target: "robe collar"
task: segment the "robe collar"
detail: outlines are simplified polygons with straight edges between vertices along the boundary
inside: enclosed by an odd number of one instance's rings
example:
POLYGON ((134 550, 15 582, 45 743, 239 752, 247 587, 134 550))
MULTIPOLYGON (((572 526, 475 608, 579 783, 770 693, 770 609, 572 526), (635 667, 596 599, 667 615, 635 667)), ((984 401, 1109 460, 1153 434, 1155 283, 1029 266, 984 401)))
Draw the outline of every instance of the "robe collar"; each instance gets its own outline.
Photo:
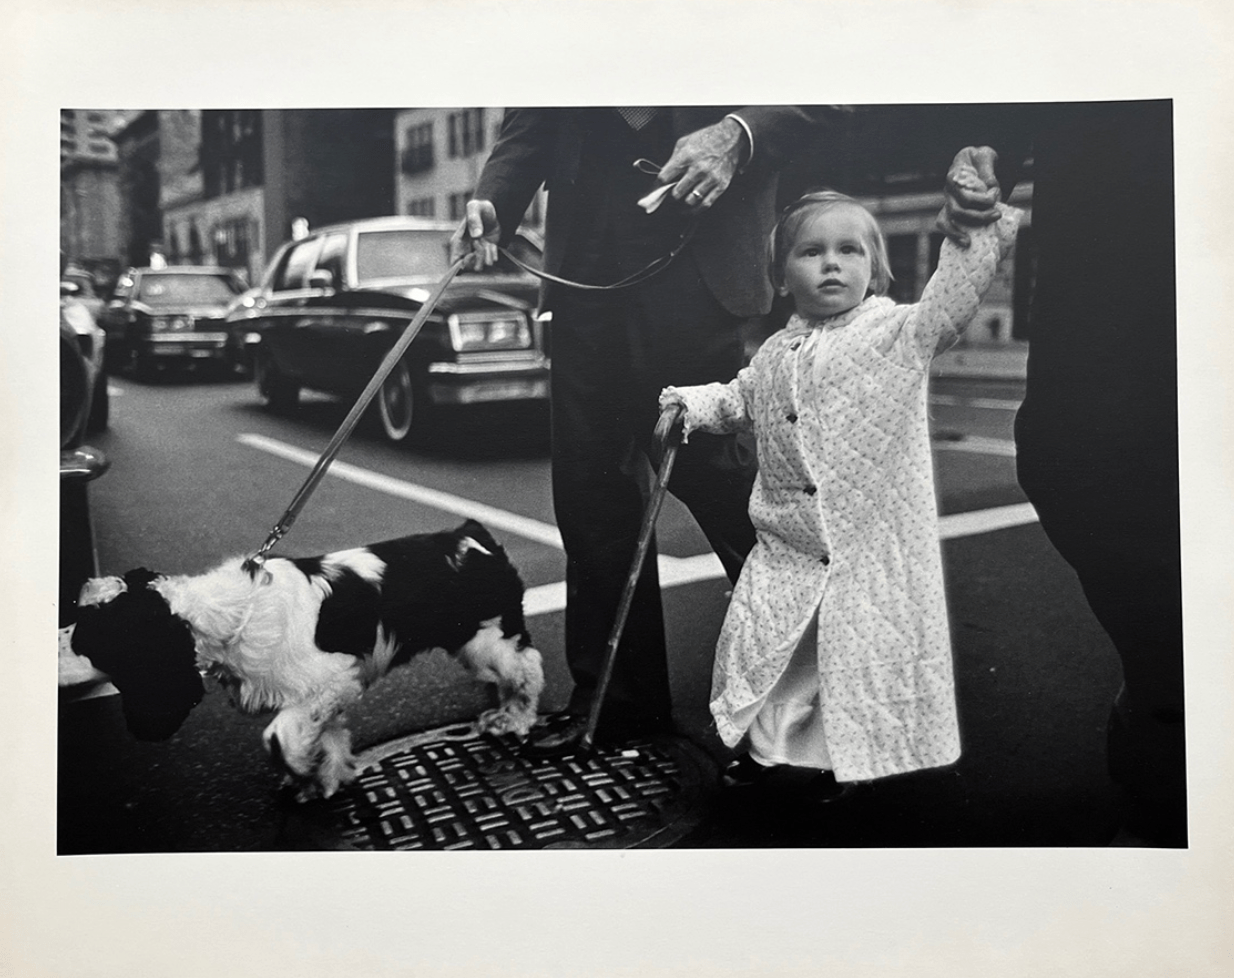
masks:
POLYGON ((815 330, 828 331, 843 327, 868 312, 896 304, 889 297, 876 295, 868 297, 851 309, 836 315, 819 319, 803 317, 795 313, 790 318, 784 329, 789 332, 808 333, 815 330))

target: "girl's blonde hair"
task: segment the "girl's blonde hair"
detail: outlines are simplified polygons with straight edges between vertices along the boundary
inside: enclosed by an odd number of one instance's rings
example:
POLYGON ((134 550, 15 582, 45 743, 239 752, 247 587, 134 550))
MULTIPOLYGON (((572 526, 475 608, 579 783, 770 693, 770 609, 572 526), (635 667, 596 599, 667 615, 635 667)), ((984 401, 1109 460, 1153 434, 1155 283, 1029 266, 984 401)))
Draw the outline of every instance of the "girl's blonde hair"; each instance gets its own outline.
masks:
POLYGON ((768 271, 771 282, 777 290, 783 290, 785 263, 793 241, 808 216, 842 205, 851 205, 857 208, 863 216, 867 250, 871 260, 870 293, 878 295, 885 295, 892 280, 886 242, 882 231, 873 215, 854 198, 834 190, 820 190, 807 193, 783 209, 769 239, 768 271))

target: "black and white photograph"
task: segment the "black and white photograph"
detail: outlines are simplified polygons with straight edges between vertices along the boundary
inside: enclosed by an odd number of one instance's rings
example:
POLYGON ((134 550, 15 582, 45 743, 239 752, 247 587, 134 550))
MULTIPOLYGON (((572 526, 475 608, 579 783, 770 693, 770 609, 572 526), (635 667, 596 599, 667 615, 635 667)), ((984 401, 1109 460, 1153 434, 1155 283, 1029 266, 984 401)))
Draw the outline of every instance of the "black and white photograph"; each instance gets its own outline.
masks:
POLYGON ((1050 4, 966 9, 931 3, 930 37, 895 5, 682 3, 650 5, 459 4, 362 5, 354 18, 308 4, 277 57, 257 53, 291 8, 256 2, 229 26, 169 5, 148 10, 152 45, 89 12, 24 10, 29 46, 13 45, 13 146, 33 147, 5 181, 6 293, 42 319, 56 267, 61 330, 6 352, 14 437, 10 552, 40 547, 14 593, 22 734, 15 756, 13 879, 9 951, 16 974, 620 974, 797 975, 837 966, 847 974, 1218 974, 1228 955, 1221 812, 1229 810, 1228 650, 1228 350, 1214 306, 1229 294, 1219 173, 1231 163, 1215 6, 1128 2, 1122 24, 1083 4, 1060 37, 1050 4), (36 61, 68 23, 146 53, 145 73, 70 36, 59 49, 82 60, 61 74, 36 61), (216 73, 186 61, 196 35, 221 41, 216 73), (1102 82, 1066 59, 1082 49, 1106 71, 1102 82), (475 945, 478 913, 507 950, 475 945), (692 43, 669 31, 721 13, 692 43), (59 476, 48 465, 58 416, 59 476), (242 952, 215 946, 230 927, 242 952))

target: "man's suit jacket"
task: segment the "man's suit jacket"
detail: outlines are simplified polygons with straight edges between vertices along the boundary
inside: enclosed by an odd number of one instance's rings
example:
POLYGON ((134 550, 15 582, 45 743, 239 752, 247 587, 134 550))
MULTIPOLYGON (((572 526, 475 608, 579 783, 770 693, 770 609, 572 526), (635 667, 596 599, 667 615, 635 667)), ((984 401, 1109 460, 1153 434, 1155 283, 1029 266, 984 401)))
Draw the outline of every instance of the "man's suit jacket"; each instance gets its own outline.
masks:
MULTIPOLYGON (((754 106, 750 107, 689 106, 669 109, 674 140, 720 120, 728 113, 736 113, 747 123, 753 136, 754 152, 748 167, 736 174, 728 189, 701 218, 691 244, 701 275, 716 298, 731 314, 744 317, 764 314, 770 309, 773 293, 766 271, 767 240, 775 220, 775 205, 779 171, 795 151, 805 150, 814 134, 842 111, 831 107, 754 106)), ((546 229, 545 270, 558 275, 564 253, 573 232, 578 209, 577 178, 584 133, 582 108, 527 108, 506 110, 499 137, 479 179, 475 197, 493 201, 505 239, 513 235, 535 191, 544 183, 549 195, 546 229)))

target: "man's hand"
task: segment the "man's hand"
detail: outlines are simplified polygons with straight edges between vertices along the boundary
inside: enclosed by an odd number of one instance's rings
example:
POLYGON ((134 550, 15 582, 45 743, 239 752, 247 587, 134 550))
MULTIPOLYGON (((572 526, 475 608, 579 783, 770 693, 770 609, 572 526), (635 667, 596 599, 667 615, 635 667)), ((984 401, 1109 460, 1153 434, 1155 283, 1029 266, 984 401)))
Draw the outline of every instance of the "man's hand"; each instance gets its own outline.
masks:
POLYGON ((988 146, 964 148, 956 155, 948 172, 945 184, 945 205, 936 222, 937 228, 961 247, 967 247, 970 241, 966 228, 984 227, 1000 219, 997 206, 1001 192, 994 172, 998 154, 988 146))
POLYGON ((671 157, 658 175, 658 179, 665 184, 677 182, 671 195, 684 203, 690 211, 699 212, 713 205, 728 187, 741 161, 743 153, 747 153, 745 131, 737 121, 726 118, 715 124, 693 132, 678 140, 671 157))
POLYGON ((450 240, 450 258, 452 262, 469 252, 474 255, 473 266, 478 271, 495 264, 498 256, 497 243, 500 237, 500 228, 494 206, 491 201, 474 199, 467 202, 464 219, 450 240))

